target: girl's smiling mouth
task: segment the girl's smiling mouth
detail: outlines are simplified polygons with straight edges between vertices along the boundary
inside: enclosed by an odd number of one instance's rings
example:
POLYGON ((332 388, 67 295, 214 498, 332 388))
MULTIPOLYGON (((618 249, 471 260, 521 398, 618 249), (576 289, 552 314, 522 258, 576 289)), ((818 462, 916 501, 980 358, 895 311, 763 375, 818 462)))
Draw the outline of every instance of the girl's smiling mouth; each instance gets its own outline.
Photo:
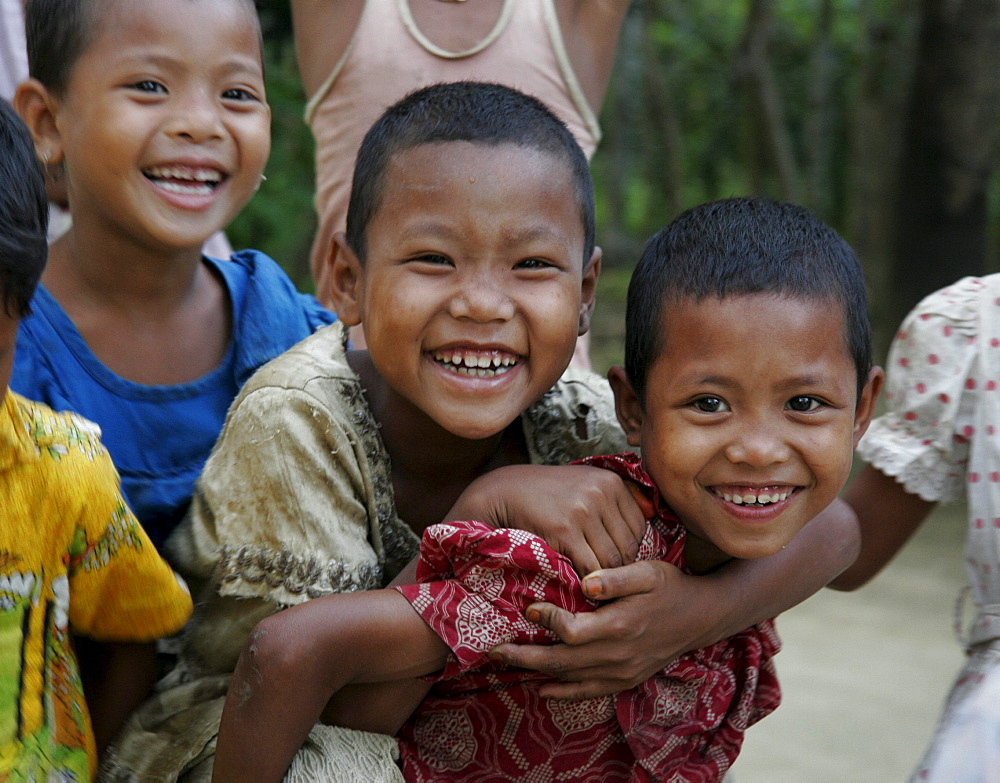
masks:
POLYGON ((143 175, 159 188, 178 195, 201 196, 211 195, 222 182, 225 176, 221 171, 210 167, 193 167, 185 165, 161 165, 142 170, 143 175))
POLYGON ((497 350, 445 349, 430 352, 432 359, 441 367, 457 374, 475 378, 495 378, 505 374, 514 368, 520 361, 518 356, 505 351, 497 350))

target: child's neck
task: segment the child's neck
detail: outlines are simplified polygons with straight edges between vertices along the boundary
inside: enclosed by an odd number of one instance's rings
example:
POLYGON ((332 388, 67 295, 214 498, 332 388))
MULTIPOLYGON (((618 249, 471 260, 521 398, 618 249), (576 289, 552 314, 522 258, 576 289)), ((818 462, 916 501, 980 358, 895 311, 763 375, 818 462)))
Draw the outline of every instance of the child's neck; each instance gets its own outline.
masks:
POLYGON ((215 368, 225 354, 231 330, 231 309, 224 284, 202 261, 200 248, 187 248, 171 252, 111 242, 97 246, 79 235, 74 227, 52 246, 42 282, 68 315, 96 357, 113 372, 129 380, 150 385, 171 385, 193 381, 215 368))
POLYGON ((361 379, 370 408, 379 424, 382 438, 391 461, 394 496, 399 517, 418 533, 428 526, 441 521, 461 494, 473 480, 489 471, 506 465, 527 463, 529 456, 520 419, 516 420, 503 431, 485 439, 471 440, 454 435, 388 387, 369 360, 367 352, 359 351, 350 354, 349 361, 361 379))
POLYGON ((724 552, 709 541, 692 534, 689 529, 685 541, 684 554, 686 566, 694 573, 699 574, 707 573, 733 559, 732 556, 724 552))

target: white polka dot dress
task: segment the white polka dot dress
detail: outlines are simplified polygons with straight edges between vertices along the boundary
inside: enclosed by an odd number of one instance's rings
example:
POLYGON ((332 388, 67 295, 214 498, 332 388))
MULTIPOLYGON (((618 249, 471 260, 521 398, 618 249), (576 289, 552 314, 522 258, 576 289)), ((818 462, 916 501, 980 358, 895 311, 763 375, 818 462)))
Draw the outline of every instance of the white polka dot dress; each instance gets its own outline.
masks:
MULTIPOLYGON (((985 675, 1000 664, 1000 440, 996 437, 1000 424, 1000 274, 980 278, 968 277, 927 297, 908 315, 897 334, 888 358, 886 393, 887 412, 873 422, 857 453, 880 471, 897 479, 907 491, 933 503, 966 498, 969 516, 965 553, 970 595, 976 609, 975 619, 962 640, 970 652, 969 662, 955 684, 937 736, 914 780, 945 780, 943 755, 949 747, 957 747, 953 732, 969 723, 962 704, 972 704, 985 675)), ((1000 728, 1000 702, 992 719, 1000 728)), ((975 723, 981 729, 982 710, 975 723)), ((947 768, 953 776, 954 768, 949 760, 947 768)))

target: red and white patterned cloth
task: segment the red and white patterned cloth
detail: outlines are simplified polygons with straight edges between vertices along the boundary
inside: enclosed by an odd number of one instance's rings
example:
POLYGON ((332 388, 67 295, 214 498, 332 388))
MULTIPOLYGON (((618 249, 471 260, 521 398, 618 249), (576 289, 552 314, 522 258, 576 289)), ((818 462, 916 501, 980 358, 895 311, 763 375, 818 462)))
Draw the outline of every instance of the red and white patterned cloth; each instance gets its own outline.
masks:
MULTIPOLYGON (((537 687, 548 677, 531 671, 505 668, 487 659, 488 652, 499 643, 553 643, 554 634, 523 618, 528 605, 545 600, 575 612, 593 611, 598 604, 585 598, 572 564, 532 533, 511 529, 494 529, 475 521, 434 525, 424 532, 416 584, 397 588, 453 652, 445 669, 435 677, 435 687, 400 732, 400 752, 407 781, 678 781, 719 781, 740 751, 745 729, 778 707, 780 693, 771 658, 781 646, 770 620, 709 647, 687 653, 641 685, 610 697, 577 701, 540 699, 537 687)), ((639 560, 659 559, 684 568, 685 530, 666 506, 634 453, 587 459, 584 463, 612 470, 640 485, 656 509, 640 547, 639 560)))

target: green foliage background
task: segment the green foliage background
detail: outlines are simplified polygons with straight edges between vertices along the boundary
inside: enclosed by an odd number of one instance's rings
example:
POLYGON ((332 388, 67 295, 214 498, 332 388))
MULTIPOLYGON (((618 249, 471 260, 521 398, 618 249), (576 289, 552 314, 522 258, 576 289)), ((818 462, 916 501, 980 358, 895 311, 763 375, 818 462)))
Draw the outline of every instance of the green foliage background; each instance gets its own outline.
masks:
MULTIPOLYGON (((634 0, 623 28, 617 64, 601 116, 604 138, 593 161, 598 213, 598 238, 605 250, 605 265, 594 332, 594 362, 598 370, 619 359, 627 276, 645 238, 670 221, 680 210, 710 199, 753 193, 795 200, 810 206, 854 243, 863 238, 852 235, 858 214, 870 208, 856 197, 852 156, 859 128, 858 105, 867 93, 890 95, 906 84, 907 60, 893 57, 892 43, 907 40, 919 21, 917 0, 782 0, 768 4, 773 14, 766 57, 780 97, 781 121, 795 165, 795 181, 782 185, 768 165, 738 78, 738 57, 751 3, 728 0, 634 0)), ((272 110, 273 145, 265 185, 228 230, 234 247, 258 247, 283 265, 301 290, 313 290, 307 262, 314 228, 312 138, 302 119, 304 99, 296 68, 287 3, 258 3, 265 35, 268 95, 272 110)), ((990 189, 989 252, 983 273, 998 268, 997 238, 1000 233, 1000 179, 994 175, 990 189)), ((881 289, 879 266, 887 262, 862 249, 875 299, 893 293, 881 289)))

